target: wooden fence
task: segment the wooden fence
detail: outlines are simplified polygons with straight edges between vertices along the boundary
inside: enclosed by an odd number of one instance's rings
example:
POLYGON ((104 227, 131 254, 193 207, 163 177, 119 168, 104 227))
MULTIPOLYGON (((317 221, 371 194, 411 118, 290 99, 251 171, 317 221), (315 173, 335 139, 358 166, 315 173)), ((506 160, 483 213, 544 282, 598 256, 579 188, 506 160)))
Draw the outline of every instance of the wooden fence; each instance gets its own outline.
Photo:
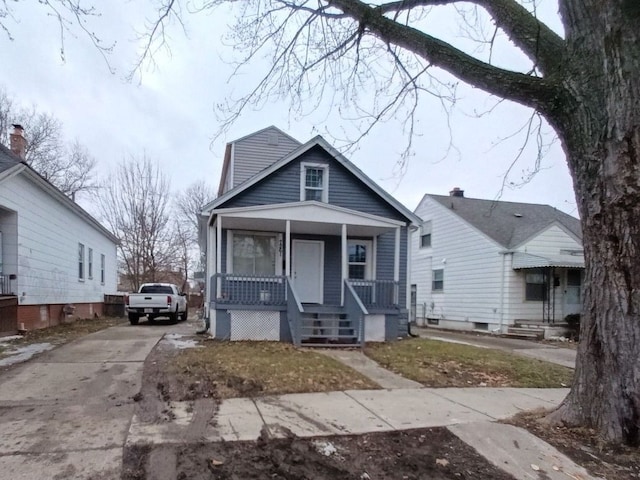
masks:
POLYGON ((0 296, 0 336, 5 335, 12 335, 16 333, 18 329, 17 326, 17 318, 18 300, 16 296, 0 296))

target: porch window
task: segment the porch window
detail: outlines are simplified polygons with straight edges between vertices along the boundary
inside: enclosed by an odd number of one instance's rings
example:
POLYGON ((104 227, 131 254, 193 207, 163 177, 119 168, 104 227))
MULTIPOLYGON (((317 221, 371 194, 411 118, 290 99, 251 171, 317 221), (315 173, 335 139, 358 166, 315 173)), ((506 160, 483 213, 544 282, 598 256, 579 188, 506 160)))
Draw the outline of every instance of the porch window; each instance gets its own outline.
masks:
POLYGON ((231 273, 246 275, 266 275, 270 276, 276 274, 276 269, 277 237, 272 235, 232 232, 232 258, 231 273))
POLYGON ((85 274, 84 260, 85 248, 84 244, 80 243, 78 245, 78 279, 80 280, 84 280, 85 274))
POLYGON ((432 291, 436 292, 439 291, 443 291, 444 285, 444 269, 437 269, 432 271, 432 291))
POLYGON ((328 203, 328 166, 323 164, 301 163, 301 201, 313 200, 328 203))
POLYGON ((349 267, 348 278, 353 279, 368 280, 372 278, 372 259, 373 255, 372 242, 364 240, 352 240, 348 240, 348 259, 349 267))
POLYGON ((525 274, 525 301, 545 301, 547 296, 546 277, 544 273, 540 271, 525 274))

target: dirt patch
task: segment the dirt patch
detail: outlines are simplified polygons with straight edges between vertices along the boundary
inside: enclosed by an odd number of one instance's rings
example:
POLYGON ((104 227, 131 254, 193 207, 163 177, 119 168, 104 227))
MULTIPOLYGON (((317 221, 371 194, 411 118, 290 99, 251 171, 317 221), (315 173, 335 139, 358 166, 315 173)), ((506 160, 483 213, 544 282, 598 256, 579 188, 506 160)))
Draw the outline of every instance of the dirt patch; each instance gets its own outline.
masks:
MULTIPOLYGON (((175 457, 170 463, 175 466, 175 475, 165 476, 169 478, 197 480, 243 480, 247 479, 294 480, 312 479, 316 480, 343 479, 347 480, 386 479, 427 479, 431 480, 488 478, 498 480, 505 480, 514 478, 489 463, 445 428, 434 428, 400 432, 378 433, 355 436, 344 436, 304 439, 293 436, 283 439, 270 439, 263 435, 257 442, 225 442, 174 446, 172 453, 175 457)), ((132 462, 132 469, 128 464, 122 479, 153 478, 153 465, 147 465, 147 477, 131 476, 141 471, 134 468, 141 457, 125 454, 125 462, 132 462)), ((167 453, 167 445, 160 447, 167 453)), ((144 457, 148 459, 149 455, 145 450, 144 457)))
POLYGON ((605 478, 609 480, 623 480, 640 479, 640 449, 603 443, 593 430, 584 428, 569 428, 561 426, 551 426, 541 421, 548 413, 543 411, 537 411, 520 414, 505 422, 524 428, 553 446, 577 463, 585 468, 594 476, 605 478))

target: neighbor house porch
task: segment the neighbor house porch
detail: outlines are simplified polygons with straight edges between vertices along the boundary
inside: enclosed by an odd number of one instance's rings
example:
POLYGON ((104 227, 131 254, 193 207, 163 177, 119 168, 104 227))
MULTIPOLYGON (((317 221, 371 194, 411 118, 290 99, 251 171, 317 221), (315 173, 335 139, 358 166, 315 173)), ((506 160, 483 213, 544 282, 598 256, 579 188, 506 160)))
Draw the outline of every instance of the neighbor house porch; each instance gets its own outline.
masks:
POLYGON ((210 218, 208 241, 208 271, 215 273, 210 277, 208 292, 213 332, 216 337, 234 340, 261 339, 291 341, 296 344, 347 345, 360 344, 365 341, 382 341, 397 337, 399 316, 406 314, 407 229, 402 222, 314 201, 214 210, 210 218))

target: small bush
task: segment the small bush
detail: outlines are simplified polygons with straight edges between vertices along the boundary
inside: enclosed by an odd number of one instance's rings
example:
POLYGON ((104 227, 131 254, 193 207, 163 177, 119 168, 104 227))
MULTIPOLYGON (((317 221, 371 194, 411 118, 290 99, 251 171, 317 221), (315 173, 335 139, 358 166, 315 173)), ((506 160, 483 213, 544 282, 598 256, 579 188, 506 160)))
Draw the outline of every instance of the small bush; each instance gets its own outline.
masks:
POLYGON ((579 341, 580 323, 580 314, 570 314, 565 317, 565 321, 568 325, 569 333, 569 338, 575 341, 579 341))

